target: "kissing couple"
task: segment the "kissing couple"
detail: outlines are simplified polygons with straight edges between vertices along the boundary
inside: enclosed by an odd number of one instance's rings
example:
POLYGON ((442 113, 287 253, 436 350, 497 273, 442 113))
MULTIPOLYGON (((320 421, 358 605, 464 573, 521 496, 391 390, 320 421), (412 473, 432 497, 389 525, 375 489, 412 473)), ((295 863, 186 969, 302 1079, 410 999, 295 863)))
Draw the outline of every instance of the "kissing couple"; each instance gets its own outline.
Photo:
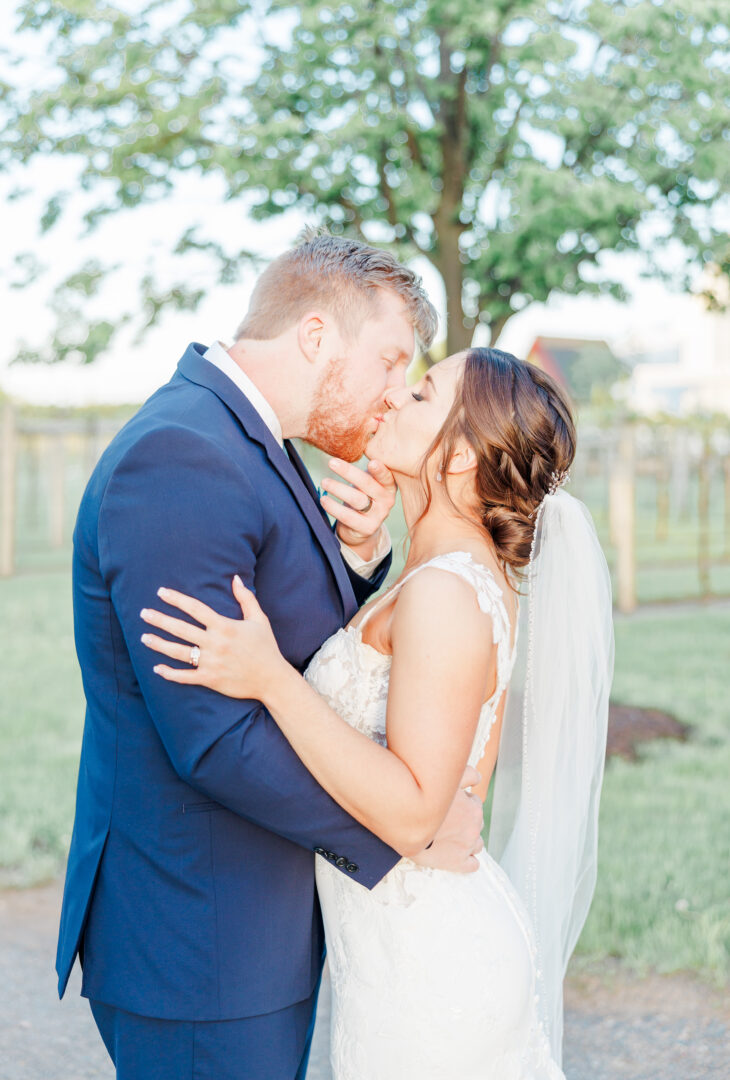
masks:
POLYGON ((592 898, 612 653, 611 598, 607 568, 586 509, 562 489, 575 451, 575 426, 565 394, 543 371, 497 349, 473 348, 439 362, 413 387, 404 378, 417 344, 430 346, 437 318, 418 278, 389 254, 353 240, 311 232, 261 274, 233 346, 190 344, 171 380, 149 399, 106 449, 83 495, 74 536, 73 582, 75 635, 87 706, 57 958, 60 994, 78 954, 91 1011, 121 1080, 304 1080, 311 1042, 328 1043, 331 1080, 561 1080, 562 978, 592 898), (386 518, 399 490, 410 542, 403 572, 376 600, 392 561, 386 518), (297 436, 327 452, 332 473, 318 493, 291 441, 297 436), (325 947, 328 959, 329 1031, 315 1018, 325 947), (488 851, 481 844, 482 799, 494 787, 488 851))

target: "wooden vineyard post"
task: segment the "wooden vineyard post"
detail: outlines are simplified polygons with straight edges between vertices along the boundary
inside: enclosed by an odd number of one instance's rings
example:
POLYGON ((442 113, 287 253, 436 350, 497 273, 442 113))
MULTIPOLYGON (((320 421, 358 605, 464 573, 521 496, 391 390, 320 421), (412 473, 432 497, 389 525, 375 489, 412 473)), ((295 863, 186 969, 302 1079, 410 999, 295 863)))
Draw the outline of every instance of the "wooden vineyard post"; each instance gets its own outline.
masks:
POLYGON ((674 513, 682 520, 687 520, 690 514, 689 503, 690 475, 690 446, 689 431, 681 429, 675 431, 672 447, 671 478, 671 502, 674 513))
POLYGON ((730 559, 730 455, 723 459, 724 489, 724 554, 725 558, 730 559))
POLYGON ((50 439, 48 460, 50 484, 49 501, 49 535, 51 546, 55 548, 63 547, 64 537, 65 492, 64 443, 63 434, 53 434, 50 439))
POLYGON ((703 450, 698 469, 698 572, 700 593, 703 599, 707 599, 711 594, 710 564, 711 560, 710 549, 710 498, 711 476, 711 448, 709 435, 705 435, 703 442, 703 450))
POLYGON ((92 415, 88 419, 84 436, 84 445, 85 479, 90 477, 109 441, 105 437, 98 415, 92 415))
POLYGON ((603 468, 607 479, 608 491, 609 526, 609 539, 612 546, 616 548, 619 544, 619 539, 617 533, 617 521, 612 509, 613 505, 612 480, 620 451, 619 442, 611 438, 606 438, 603 462, 603 468))
POLYGON ((10 403, 6 401, 2 410, 2 429, 0 441, 0 576, 8 577, 13 574, 15 561, 16 503, 16 432, 14 411, 10 403))
POLYGON ((660 452, 656 478, 656 540, 660 542, 666 542, 668 538, 670 506, 670 465, 668 457, 663 457, 660 452))
POLYGON ((613 465, 609 480, 609 499, 610 533, 616 548, 616 572, 617 594, 616 599, 618 610, 623 613, 632 613, 637 606, 636 587, 635 497, 635 467, 633 430, 627 426, 620 432, 617 457, 613 465))
POLYGON ((93 471, 97 460, 98 428, 98 422, 96 416, 90 416, 87 418, 85 430, 83 434, 83 448, 84 474, 85 478, 89 477, 93 471))

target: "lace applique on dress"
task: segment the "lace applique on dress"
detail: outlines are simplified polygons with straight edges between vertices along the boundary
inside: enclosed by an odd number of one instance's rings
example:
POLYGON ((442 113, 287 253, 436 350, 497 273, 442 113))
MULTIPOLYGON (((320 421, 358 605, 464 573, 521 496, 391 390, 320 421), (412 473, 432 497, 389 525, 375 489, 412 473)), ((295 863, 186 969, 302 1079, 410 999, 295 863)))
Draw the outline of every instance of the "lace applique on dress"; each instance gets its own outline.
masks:
MULTIPOLYGON (((565 1080, 552 1058, 536 1015, 534 943, 523 905, 501 868, 483 851, 478 873, 462 875, 424 869, 404 858, 370 892, 322 858, 317 858, 317 884, 324 918, 331 980, 331 1032, 329 1036, 332 1080, 399 1080, 411 1076, 429 1080, 565 1080)), ((390 658, 362 641, 362 626, 393 590, 372 607, 360 625, 340 630, 321 647, 306 672, 307 680, 350 725, 385 746, 390 658)), ((497 650, 497 680, 494 692, 482 708, 469 759, 473 765, 481 759, 512 671, 516 647, 510 645, 511 625, 500 586, 490 570, 462 551, 436 557, 407 575, 394 591, 426 566, 457 574, 473 586, 481 610, 491 617, 493 640, 497 650)))

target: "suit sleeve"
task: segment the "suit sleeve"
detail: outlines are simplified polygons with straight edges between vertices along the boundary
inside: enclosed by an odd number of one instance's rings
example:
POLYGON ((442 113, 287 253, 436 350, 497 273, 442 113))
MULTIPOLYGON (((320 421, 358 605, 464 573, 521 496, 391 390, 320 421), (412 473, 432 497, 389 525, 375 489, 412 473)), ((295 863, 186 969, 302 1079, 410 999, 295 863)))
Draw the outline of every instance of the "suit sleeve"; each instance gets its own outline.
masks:
POLYGON ((175 771, 188 784, 243 817, 310 850, 321 848, 335 853, 358 870, 347 873, 370 889, 397 863, 400 856, 341 809, 305 769, 261 702, 233 700, 201 686, 183 686, 165 681, 151 670, 158 658, 140 642, 142 607, 165 608, 155 593, 163 585, 192 594, 222 614, 241 617, 230 587, 233 574, 239 573, 248 587, 255 589, 256 556, 265 540, 260 501, 242 470, 211 442, 186 428, 167 428, 143 437, 126 453, 109 480, 100 511, 98 536, 100 563, 144 700, 175 771))
POLYGON ((362 606, 383 584, 392 564, 392 548, 386 555, 371 578, 364 578, 359 574, 343 559, 355 596, 358 607, 362 606))

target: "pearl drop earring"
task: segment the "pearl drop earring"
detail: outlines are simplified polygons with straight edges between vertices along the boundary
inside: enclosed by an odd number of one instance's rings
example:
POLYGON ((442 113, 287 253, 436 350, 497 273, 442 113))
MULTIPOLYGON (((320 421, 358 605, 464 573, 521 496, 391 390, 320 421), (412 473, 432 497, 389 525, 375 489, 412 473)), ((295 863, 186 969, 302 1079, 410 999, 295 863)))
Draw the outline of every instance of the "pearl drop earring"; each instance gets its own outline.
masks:
POLYGON ((442 475, 441 471, 438 471, 436 475, 436 479, 438 483, 442 482, 442 475))

